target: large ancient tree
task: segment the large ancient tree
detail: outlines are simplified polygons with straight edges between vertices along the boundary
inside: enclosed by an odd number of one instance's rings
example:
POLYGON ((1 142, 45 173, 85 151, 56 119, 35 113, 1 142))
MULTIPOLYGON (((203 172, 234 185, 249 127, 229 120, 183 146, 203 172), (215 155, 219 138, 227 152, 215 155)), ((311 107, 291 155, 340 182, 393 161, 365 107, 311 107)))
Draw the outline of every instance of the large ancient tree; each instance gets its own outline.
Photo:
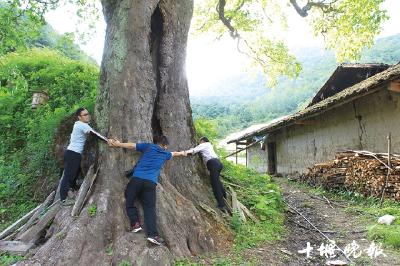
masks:
MULTIPOLYGON (((143 234, 128 233, 129 224, 124 209, 124 190, 127 182, 122 173, 132 165, 132 158, 139 158, 135 152, 110 148, 100 143, 96 148, 97 155, 92 174, 97 173, 93 191, 88 202, 78 217, 71 217, 71 208, 62 208, 55 217, 47 236, 47 241, 40 246, 33 257, 19 264, 58 265, 111 265, 126 260, 138 265, 149 265, 168 264, 176 257, 197 254, 214 251, 231 239, 231 234, 219 217, 205 207, 214 208, 215 204, 202 163, 196 158, 177 158, 167 163, 160 177, 160 183, 157 187, 157 211, 159 232, 166 240, 166 245, 160 247, 148 246, 143 234), (89 204, 97 205, 97 214, 92 218, 87 211, 89 204)), ((193 10, 193 0, 102 0, 103 11, 107 26, 104 53, 101 68, 100 83, 95 110, 95 121, 100 132, 123 141, 152 141, 153 135, 162 133, 170 138, 170 147, 174 150, 182 150, 194 145, 194 131, 184 68, 187 38, 193 10)), ((222 0, 210 1, 221 24, 234 38, 242 39, 241 29, 253 29, 248 25, 234 24, 236 18, 243 22, 247 12, 246 5, 255 1, 234 1, 230 6, 222 0)), ((274 56, 284 55, 273 44, 267 43, 265 52, 269 59, 263 62, 263 54, 255 54, 259 61, 267 66, 280 63, 280 67, 294 61, 285 54, 281 63, 274 56)), ((289 1, 300 14, 306 14, 313 7, 328 12, 336 4, 349 0, 311 2, 302 8, 294 1, 289 1)), ((57 1, 14 0, 15 3, 31 2, 44 3, 42 11, 57 1)))
MULTIPOLYGON (((163 134, 169 137, 171 149, 181 150, 194 145, 194 132, 186 78, 184 69, 186 42, 192 14, 192 1, 182 0, 148 0, 144 1, 116 0, 114 1, 102 1, 104 14, 107 25, 105 45, 101 69, 100 83, 95 111, 95 118, 98 130, 108 135, 126 141, 146 141, 151 142, 154 134, 163 134)), ((215 204, 200 163, 194 159, 179 158, 167 163, 157 187, 157 204, 158 226, 160 233, 166 240, 166 246, 159 247, 149 246, 143 234, 127 233, 129 227, 124 208, 124 191, 127 181, 122 173, 132 165, 132 159, 135 153, 99 145, 94 169, 97 174, 94 192, 89 200, 97 205, 96 217, 90 217, 85 210, 76 219, 70 216, 71 208, 61 208, 52 225, 52 236, 36 253, 33 258, 24 263, 38 262, 43 265, 107 265, 125 260, 131 261, 138 265, 167 264, 176 256, 186 256, 215 250, 221 241, 225 242, 229 234, 228 230, 201 208, 200 203, 214 208, 215 204), (106 254, 106 249, 113 251, 111 256, 106 254)))

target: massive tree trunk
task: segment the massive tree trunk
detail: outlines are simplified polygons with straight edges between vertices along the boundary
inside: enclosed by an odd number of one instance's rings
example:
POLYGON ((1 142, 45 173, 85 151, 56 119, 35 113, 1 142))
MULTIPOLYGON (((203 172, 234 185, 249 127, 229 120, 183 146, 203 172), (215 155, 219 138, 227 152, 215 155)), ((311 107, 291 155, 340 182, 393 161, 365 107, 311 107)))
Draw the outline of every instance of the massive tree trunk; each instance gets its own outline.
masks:
MULTIPOLYGON (((37 251, 34 257, 21 264, 29 264, 38 262, 42 265, 115 265, 124 260, 136 265, 168 265, 174 258, 213 251, 231 238, 229 231, 226 226, 199 206, 206 205, 214 208, 216 204, 203 166, 198 158, 175 158, 167 163, 160 177, 160 183, 157 187, 157 221, 159 233, 166 239, 166 245, 158 247, 148 244, 143 233, 136 234, 127 232, 129 225, 124 206, 124 191, 127 181, 123 174, 139 156, 137 153, 120 149, 113 149, 99 143, 95 168, 98 172, 94 191, 79 217, 75 218, 70 217, 71 207, 63 207, 56 217, 51 228, 52 235, 37 251), (89 217, 87 210, 89 204, 96 204, 97 210, 95 217, 89 217)), ((102 0, 103 10, 107 24, 105 47, 101 69, 100 87, 96 104, 95 119, 99 131, 123 141, 137 142, 142 141, 151 142, 154 134, 163 134, 169 137, 171 150, 182 150, 194 145, 194 132, 186 78, 184 68, 187 38, 192 12, 192 0, 102 0)))

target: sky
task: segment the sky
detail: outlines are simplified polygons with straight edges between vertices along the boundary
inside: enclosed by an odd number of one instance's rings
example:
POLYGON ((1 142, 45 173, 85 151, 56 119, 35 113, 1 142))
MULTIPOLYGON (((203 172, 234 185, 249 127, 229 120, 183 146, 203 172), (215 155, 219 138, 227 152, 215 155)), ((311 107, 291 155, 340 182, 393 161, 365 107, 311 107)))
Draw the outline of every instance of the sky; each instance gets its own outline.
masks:
MULTIPOLYGON (((237 51, 235 42, 228 38, 217 41, 209 37, 195 37, 190 35, 188 42, 186 69, 189 84, 190 96, 201 95, 202 89, 208 87, 217 80, 242 73, 247 70, 247 65, 248 59, 237 51)), ((315 37, 305 19, 301 17, 291 8, 288 15, 288 30, 282 36, 289 48, 301 46, 312 46, 323 47, 323 41, 322 37, 315 37)), ((74 32, 77 26, 76 17, 73 10, 65 11, 69 8, 61 8, 46 15, 46 19, 58 33, 74 32)), ((390 19, 384 23, 381 34, 377 38, 393 35, 400 32, 400 16, 398 16, 400 9, 400 0, 386 0, 381 6, 388 11, 390 19)), ((101 62, 104 40, 105 24, 103 19, 96 24, 96 32, 87 43, 80 46, 86 53, 96 59, 99 64, 101 62)))

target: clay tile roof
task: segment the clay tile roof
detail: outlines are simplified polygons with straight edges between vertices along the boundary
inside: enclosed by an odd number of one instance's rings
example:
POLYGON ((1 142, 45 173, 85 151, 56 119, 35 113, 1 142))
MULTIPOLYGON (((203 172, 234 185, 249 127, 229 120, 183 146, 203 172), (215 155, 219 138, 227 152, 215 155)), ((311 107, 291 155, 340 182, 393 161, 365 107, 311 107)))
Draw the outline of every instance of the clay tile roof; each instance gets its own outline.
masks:
POLYGON ((376 63, 361 64, 359 63, 346 63, 338 66, 336 69, 326 82, 321 88, 315 95, 307 107, 315 104, 327 98, 368 78, 389 68, 390 66, 386 64, 376 63))

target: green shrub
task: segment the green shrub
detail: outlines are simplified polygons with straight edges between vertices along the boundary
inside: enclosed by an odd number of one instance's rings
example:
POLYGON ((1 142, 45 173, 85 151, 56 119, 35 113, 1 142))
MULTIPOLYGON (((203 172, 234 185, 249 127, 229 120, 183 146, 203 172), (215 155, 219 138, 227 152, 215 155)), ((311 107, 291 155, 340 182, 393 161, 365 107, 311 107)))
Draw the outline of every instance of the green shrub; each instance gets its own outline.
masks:
POLYGON ((5 266, 12 265, 19 261, 23 259, 23 256, 17 255, 13 255, 6 253, 4 254, 0 254, 0 265, 3 266, 3 265, 5 266))
POLYGON ((53 144, 54 132, 62 120, 80 106, 86 106, 89 110, 93 109, 98 81, 98 70, 96 66, 69 59, 57 52, 46 49, 33 49, 28 51, 11 53, 0 58, 0 129, 0 190, 0 207, 1 229, 37 204, 45 196, 42 187, 58 180, 59 169, 51 149, 53 144), (32 93, 37 90, 46 91, 49 95, 48 102, 35 110, 31 110, 32 93))

